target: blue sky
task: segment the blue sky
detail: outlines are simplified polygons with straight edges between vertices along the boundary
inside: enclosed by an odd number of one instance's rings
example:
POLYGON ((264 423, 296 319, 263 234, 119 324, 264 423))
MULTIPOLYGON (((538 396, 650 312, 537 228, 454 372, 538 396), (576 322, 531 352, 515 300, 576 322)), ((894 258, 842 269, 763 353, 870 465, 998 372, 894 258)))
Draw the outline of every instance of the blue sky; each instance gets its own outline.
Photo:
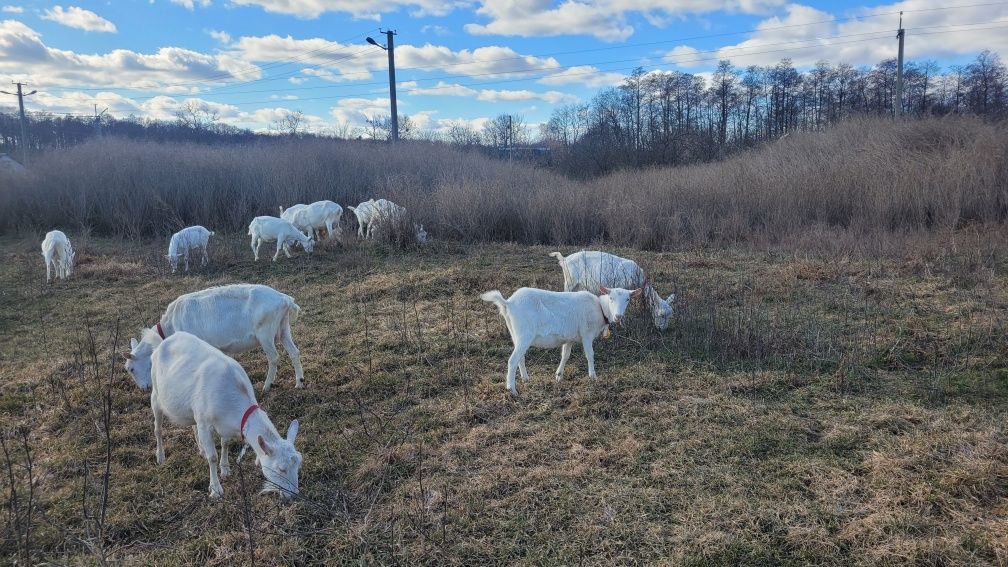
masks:
POLYGON ((151 0, 60 3, 0 1, 0 82, 23 80, 41 92, 27 100, 29 109, 87 115, 96 104, 117 116, 137 115, 170 120, 179 106, 187 103, 213 109, 227 123, 263 131, 286 112, 303 111, 310 130, 341 133, 361 126, 367 117, 389 112, 385 52, 364 42, 367 35, 385 41, 378 28, 395 28, 399 109, 426 130, 440 130, 461 122, 478 128, 487 119, 504 112, 522 115, 530 125, 545 121, 556 104, 587 102, 597 90, 616 83, 636 65, 650 71, 707 72, 723 57, 738 65, 771 64, 789 56, 800 68, 822 60, 866 66, 896 54, 897 12, 904 10, 908 59, 933 60, 944 66, 967 62, 986 47, 1004 56, 1008 51, 1008 2, 910 0, 903 2, 866 2, 750 0, 609 0, 602 2, 534 0, 151 0))

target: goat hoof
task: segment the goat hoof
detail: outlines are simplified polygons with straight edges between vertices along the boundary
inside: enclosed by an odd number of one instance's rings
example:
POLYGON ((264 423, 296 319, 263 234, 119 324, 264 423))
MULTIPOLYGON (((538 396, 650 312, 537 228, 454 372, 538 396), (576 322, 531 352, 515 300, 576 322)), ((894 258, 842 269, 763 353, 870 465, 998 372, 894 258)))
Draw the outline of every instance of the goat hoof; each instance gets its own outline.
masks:
POLYGON ((223 487, 216 487, 211 486, 209 492, 209 496, 212 498, 221 498, 223 495, 223 487))

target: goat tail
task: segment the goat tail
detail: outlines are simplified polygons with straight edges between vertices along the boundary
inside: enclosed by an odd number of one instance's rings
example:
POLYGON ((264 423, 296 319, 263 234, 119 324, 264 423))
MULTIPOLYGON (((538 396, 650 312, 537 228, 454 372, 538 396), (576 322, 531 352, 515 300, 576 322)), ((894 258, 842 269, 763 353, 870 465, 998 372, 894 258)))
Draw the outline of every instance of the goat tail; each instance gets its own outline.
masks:
POLYGON ((564 290, 572 290, 573 281, 568 264, 567 264, 565 256, 559 252, 551 252, 549 255, 557 259, 562 271, 564 279, 564 290))
POLYGON ((282 217, 282 215, 284 211, 284 207, 282 206, 283 205, 279 206, 279 213, 280 213, 282 217))
POLYGON ((215 232, 213 231, 209 231, 209 236, 214 236, 215 234, 215 232))
POLYGON ((502 316, 506 316, 508 303, 501 293, 497 290, 493 290, 481 294, 480 298, 485 301, 493 303, 497 306, 499 311, 502 316))
POLYGON ((352 212, 356 211, 356 207, 352 206, 347 206, 346 209, 352 212))
POLYGON ((287 311, 289 324, 295 324, 299 316, 301 309, 291 298, 287 311))

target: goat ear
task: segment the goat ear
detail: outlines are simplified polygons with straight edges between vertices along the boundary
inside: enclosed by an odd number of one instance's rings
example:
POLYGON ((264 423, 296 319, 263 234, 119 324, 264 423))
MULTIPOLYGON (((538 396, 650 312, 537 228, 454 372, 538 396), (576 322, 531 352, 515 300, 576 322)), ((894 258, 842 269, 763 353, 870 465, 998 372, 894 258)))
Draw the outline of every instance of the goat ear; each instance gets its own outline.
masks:
POLYGON ((672 293, 674 294, 670 294, 667 299, 667 303, 671 304, 675 301, 676 297, 676 294, 672 293))
POLYGON ((263 451, 267 457, 272 456, 272 450, 261 435, 257 436, 257 441, 260 447, 263 451))
POLYGON ((287 431, 286 437, 287 441, 293 444, 298 433, 299 429, 299 423, 297 419, 293 419, 287 431))
POLYGON ((137 347, 139 343, 138 342, 135 338, 131 338, 130 342, 131 346, 131 350, 136 348, 137 347))
POLYGON ((609 294, 610 291, 609 288, 605 287, 606 286, 601 286, 600 289, 600 294, 603 295, 609 294))
POLYGON ((631 297, 635 297, 639 296, 642 292, 642 290, 641 288, 637 288, 631 293, 631 297))

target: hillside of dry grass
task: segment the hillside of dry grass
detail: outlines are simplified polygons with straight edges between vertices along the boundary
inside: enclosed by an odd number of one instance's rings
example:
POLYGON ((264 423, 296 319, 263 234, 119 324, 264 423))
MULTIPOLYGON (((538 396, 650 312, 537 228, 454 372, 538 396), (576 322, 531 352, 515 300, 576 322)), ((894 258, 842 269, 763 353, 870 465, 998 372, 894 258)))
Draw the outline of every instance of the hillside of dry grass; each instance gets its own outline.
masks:
MULTIPOLYGON (((1003 564, 1008 562, 1008 264, 967 237, 940 248, 888 259, 723 249, 657 253, 616 249, 641 260, 662 292, 680 294, 676 318, 668 332, 656 333, 642 316, 595 347, 600 381, 590 383, 578 348, 561 383, 552 379, 559 352, 529 351, 530 383, 520 383, 518 399, 506 396, 503 381, 510 340, 495 309, 477 299, 481 291, 532 285, 557 288, 563 279, 547 247, 442 243, 409 253, 352 241, 289 260, 253 263, 245 239, 223 237, 211 246, 212 265, 185 276, 168 276, 162 243, 77 236, 79 270, 71 280, 47 287, 35 239, 0 238, 0 538, 0 558, 27 562, 234 565, 254 554, 259 564, 774 564, 1003 564), (207 465, 197 456, 189 430, 171 427, 166 435, 167 463, 155 467, 149 399, 135 388, 116 355, 141 325, 149 324, 179 294, 236 280, 266 283, 294 296, 304 311, 293 330, 305 365, 307 389, 297 390, 286 358, 272 392, 260 400, 278 426, 301 419, 302 496, 288 506, 256 493, 262 474, 246 459, 225 482, 222 502, 207 499, 207 465), (30 485, 24 445, 32 458, 30 485)), ((238 356, 260 392, 267 364, 261 352, 238 356)))
POLYGON ((318 140, 264 142, 250 145, 218 146, 148 143, 110 139, 45 154, 36 163, 33 176, 21 181, 7 180, 0 194, 0 233, 48 230, 55 227, 98 235, 166 235, 186 225, 201 224, 220 232, 243 232, 253 216, 276 213, 278 206, 329 198, 345 206, 373 197, 385 197, 404 204, 435 238, 469 242, 507 242, 582 245, 593 242, 658 250, 743 243, 792 249, 809 247, 875 253, 878 246, 898 248, 923 240, 945 241, 951 231, 980 226, 985 230, 1002 230, 1008 213, 1008 124, 956 116, 897 122, 884 119, 850 121, 825 131, 797 134, 716 163, 680 168, 629 170, 582 183, 520 163, 511 164, 431 143, 406 143, 396 146, 363 142, 318 140))

